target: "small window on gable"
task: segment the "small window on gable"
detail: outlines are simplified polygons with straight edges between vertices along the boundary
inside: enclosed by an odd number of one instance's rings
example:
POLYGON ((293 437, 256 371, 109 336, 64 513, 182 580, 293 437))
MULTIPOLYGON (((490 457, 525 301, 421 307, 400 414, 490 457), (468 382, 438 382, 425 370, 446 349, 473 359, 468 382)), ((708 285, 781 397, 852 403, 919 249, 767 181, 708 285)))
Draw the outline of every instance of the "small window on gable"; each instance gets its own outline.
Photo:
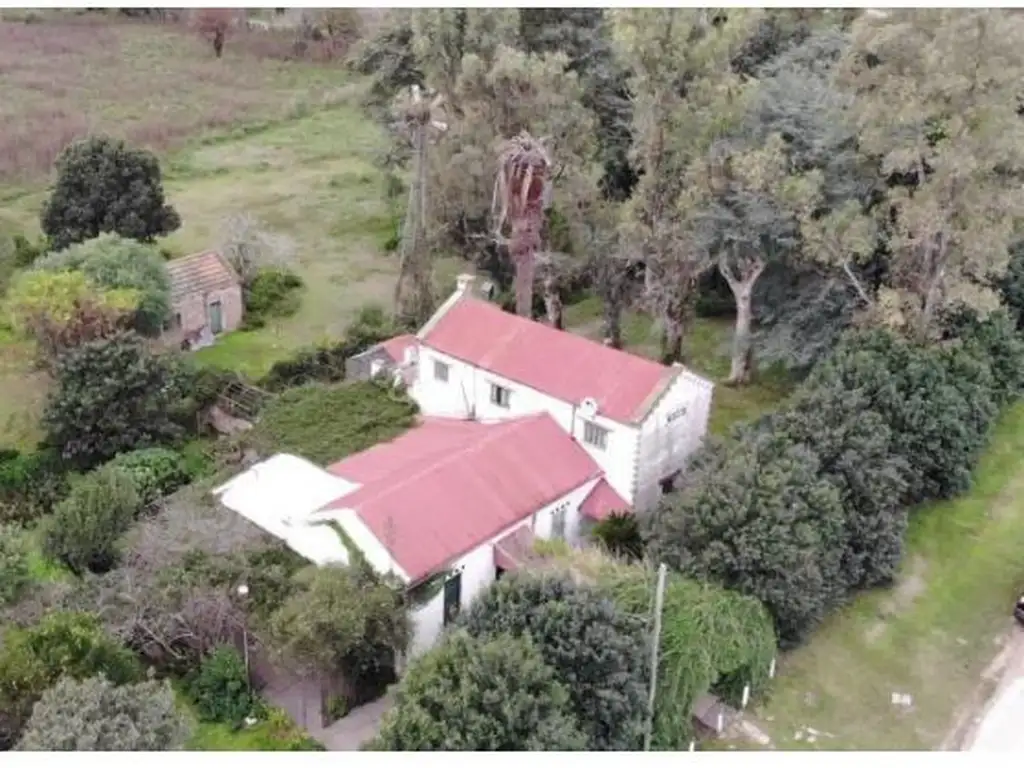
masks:
POLYGON ((557 540, 561 540, 565 538, 566 523, 566 519, 569 506, 569 502, 564 502, 553 509, 552 521, 551 538, 557 540))
POLYGON ((666 417, 666 423, 670 424, 685 416, 687 412, 687 406, 680 406, 669 413, 666 417))
POLYGON ((491 384, 491 393, 490 397, 491 403, 503 408, 509 408, 510 406, 511 391, 507 388, 496 384, 491 384))
POLYGON ((434 360, 434 377, 436 381, 447 382, 449 379, 449 365, 439 360, 434 360))
POLYGON ((606 449, 609 430, 589 421, 584 421, 584 431, 583 438, 585 443, 601 450, 606 449))

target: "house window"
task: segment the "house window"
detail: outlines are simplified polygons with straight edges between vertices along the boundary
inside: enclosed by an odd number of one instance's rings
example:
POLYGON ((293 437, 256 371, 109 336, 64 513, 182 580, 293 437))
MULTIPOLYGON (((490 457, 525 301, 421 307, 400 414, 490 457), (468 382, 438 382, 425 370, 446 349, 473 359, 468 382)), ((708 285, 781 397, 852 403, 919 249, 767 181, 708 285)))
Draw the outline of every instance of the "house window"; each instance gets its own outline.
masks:
POLYGON ((445 582, 444 587, 443 618, 443 625, 447 626, 458 618, 461 607, 461 572, 454 575, 445 582))
POLYGON ((491 384, 491 392, 490 397, 491 403, 503 408, 510 408, 510 403, 511 391, 507 388, 495 384, 491 384))
POLYGON ((180 312, 176 312, 173 317, 172 324, 172 328, 176 330, 181 329, 182 325, 182 316, 180 312))
POLYGON ((568 502, 564 502, 553 510, 552 519, 552 523, 551 538, 560 540, 565 538, 566 520, 569 504, 568 502))
POLYGON ((438 381, 445 382, 449 381, 449 365, 438 360, 434 360, 434 379, 438 381))
POLYGON ((606 449, 609 430, 599 426, 592 422, 584 421, 584 442, 594 447, 602 450, 606 449))
POLYGON ((682 417, 688 412, 686 406, 682 406, 669 413, 666 417, 666 424, 670 424, 682 417))

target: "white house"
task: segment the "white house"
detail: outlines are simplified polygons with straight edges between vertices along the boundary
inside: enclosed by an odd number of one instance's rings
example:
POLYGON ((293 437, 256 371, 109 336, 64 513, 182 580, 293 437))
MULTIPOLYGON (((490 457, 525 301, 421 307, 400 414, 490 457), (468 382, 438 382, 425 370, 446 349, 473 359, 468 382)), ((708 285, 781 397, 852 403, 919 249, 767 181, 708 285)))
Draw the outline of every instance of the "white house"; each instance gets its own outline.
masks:
POLYGON ((472 294, 473 276, 462 275, 455 292, 417 334, 417 347, 406 347, 406 353, 417 360, 410 391, 424 414, 484 420, 499 420, 544 411, 583 446, 605 472, 611 486, 639 512, 655 505, 663 490, 684 467, 690 454, 700 445, 707 427, 714 384, 680 365, 666 366, 506 312, 472 294))
POLYGON ((213 491, 223 504, 283 540, 297 552, 318 565, 352 562, 352 546, 378 572, 392 574, 408 587, 438 582, 437 593, 413 612, 415 631, 410 653, 414 655, 430 648, 445 625, 504 572, 518 567, 535 537, 578 543, 585 519, 597 520, 628 506, 605 481, 601 468, 549 415, 543 413, 488 424, 463 420, 428 418, 404 435, 322 469, 298 457, 281 454, 256 465, 213 491))
POLYGON ((650 508, 679 471, 705 434, 713 384, 680 366, 665 366, 511 314, 471 295, 472 277, 461 276, 458 289, 415 336, 395 339, 394 349, 365 360, 366 375, 391 375, 406 383, 422 412, 421 423, 398 438, 323 468, 291 455, 276 455, 214 490, 222 503, 288 543, 290 547, 316 564, 350 563, 355 549, 377 572, 394 574, 411 591, 431 596, 413 614, 415 630, 411 654, 428 650, 447 623, 505 571, 519 567, 535 538, 579 542, 587 521, 601 520, 617 510, 650 508))

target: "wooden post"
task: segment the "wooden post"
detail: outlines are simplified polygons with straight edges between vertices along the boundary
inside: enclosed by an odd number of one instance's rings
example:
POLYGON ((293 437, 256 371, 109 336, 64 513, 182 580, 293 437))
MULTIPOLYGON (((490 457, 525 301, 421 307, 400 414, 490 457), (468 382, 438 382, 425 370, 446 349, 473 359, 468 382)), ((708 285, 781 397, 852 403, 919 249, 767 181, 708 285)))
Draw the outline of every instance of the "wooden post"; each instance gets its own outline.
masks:
POLYGON ((654 628, 652 642, 651 675, 647 719, 644 740, 644 751, 649 751, 652 737, 658 670, 658 660, 665 586, 667 574, 667 566, 663 563, 659 565, 654 610, 654 628))
POLYGON ((750 685, 746 684, 743 690, 742 698, 741 709, 745 709, 749 701, 750 695, 750 685))
POLYGON ((776 664, 776 660, 777 659, 773 658, 770 664, 769 673, 769 679, 773 679, 775 675, 776 664))
POLYGON ((716 730, 720 735, 723 730, 724 720, 723 712, 719 711, 716 722, 716 730))

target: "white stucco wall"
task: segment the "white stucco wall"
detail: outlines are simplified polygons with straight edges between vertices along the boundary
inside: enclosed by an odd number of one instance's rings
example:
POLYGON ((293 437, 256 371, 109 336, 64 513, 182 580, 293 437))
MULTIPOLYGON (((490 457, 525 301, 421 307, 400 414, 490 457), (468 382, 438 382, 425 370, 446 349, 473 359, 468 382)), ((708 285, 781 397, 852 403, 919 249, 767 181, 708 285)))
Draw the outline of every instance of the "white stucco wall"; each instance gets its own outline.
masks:
POLYGON ((654 507, 661 495, 660 480, 684 469, 688 458, 701 444, 706 433, 713 391, 712 383, 684 369, 640 426, 638 443, 635 508, 640 512, 654 507), (680 415, 680 409, 686 410, 680 415))
MULTIPOLYGON (((597 481, 595 478, 540 510, 532 516, 511 525, 481 545, 457 559, 451 566, 451 570, 460 570, 462 576, 460 608, 465 611, 474 599, 495 582, 496 570, 493 546, 497 541, 522 526, 530 527, 537 538, 550 539, 554 511, 564 502, 569 505, 566 517, 566 541, 573 546, 579 544, 582 530, 579 508, 597 481)), ((443 614, 444 596, 443 589, 428 602, 412 614, 414 633, 409 653, 410 658, 417 656, 430 649, 437 641, 444 629, 443 614)))
POLYGON ((475 406, 475 418, 482 421, 508 419, 545 411, 579 443, 605 472, 609 483, 628 502, 632 502, 638 447, 639 430, 636 426, 617 423, 598 414, 592 421, 609 432, 605 449, 599 449, 586 443, 583 438, 585 420, 579 412, 578 404, 568 403, 524 385, 476 367, 420 344, 417 378, 409 391, 425 415, 466 418, 475 406), (492 383, 511 391, 508 409, 491 403, 491 387, 492 383), (448 365, 448 381, 440 381, 435 378, 435 360, 448 365))

